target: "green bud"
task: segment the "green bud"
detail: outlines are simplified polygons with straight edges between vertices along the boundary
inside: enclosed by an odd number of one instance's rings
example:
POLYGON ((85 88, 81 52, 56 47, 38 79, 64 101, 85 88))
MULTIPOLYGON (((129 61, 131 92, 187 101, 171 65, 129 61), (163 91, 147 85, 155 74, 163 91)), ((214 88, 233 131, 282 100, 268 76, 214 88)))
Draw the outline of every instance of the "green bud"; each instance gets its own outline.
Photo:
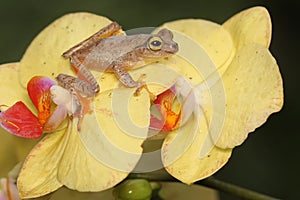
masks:
POLYGON ((152 192, 152 188, 150 184, 147 180, 143 179, 129 179, 131 180, 126 180, 124 181, 114 189, 113 194, 116 200, 150 200, 151 198, 152 192))

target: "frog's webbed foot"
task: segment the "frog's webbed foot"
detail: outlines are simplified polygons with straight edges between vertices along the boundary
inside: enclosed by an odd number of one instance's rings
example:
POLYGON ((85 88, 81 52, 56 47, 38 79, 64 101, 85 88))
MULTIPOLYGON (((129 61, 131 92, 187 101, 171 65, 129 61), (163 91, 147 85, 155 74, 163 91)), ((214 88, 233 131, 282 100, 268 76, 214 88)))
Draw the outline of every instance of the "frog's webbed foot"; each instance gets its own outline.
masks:
POLYGON ((141 82, 142 84, 141 86, 137 88, 134 94, 135 96, 139 96, 142 90, 144 89, 148 92, 150 99, 151 103, 152 102, 156 99, 156 95, 151 92, 148 87, 146 83, 145 82, 141 82))
POLYGON ((123 31, 121 27, 118 23, 114 22, 112 22, 107 26, 101 29, 97 32, 85 40, 76 45, 68 50, 62 54, 64 58, 68 58, 80 50, 81 51, 88 49, 92 46, 97 44, 98 42, 104 38, 110 37, 115 35, 119 35, 123 34, 123 31))
POLYGON ((138 80, 138 81, 133 80, 133 79, 125 68, 121 65, 115 65, 111 68, 113 68, 115 74, 121 83, 126 87, 132 88, 136 87, 137 89, 135 92, 135 96, 139 96, 140 93, 142 89, 147 89, 145 90, 149 93, 151 101, 153 101, 156 97, 148 88, 145 82, 142 81, 143 78, 145 78, 145 74, 142 74, 138 80))

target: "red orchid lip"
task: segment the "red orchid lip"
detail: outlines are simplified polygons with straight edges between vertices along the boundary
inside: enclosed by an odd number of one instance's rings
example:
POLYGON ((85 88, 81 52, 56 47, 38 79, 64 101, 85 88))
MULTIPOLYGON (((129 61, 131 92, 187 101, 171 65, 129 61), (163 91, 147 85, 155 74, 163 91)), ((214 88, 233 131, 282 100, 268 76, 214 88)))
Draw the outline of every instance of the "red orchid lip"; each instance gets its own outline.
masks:
POLYGON ((51 97, 50 90, 51 86, 56 85, 56 82, 49 78, 41 76, 35 76, 28 82, 27 87, 28 94, 31 100, 35 106, 38 112, 38 117, 39 121, 42 125, 46 123, 46 122, 50 116, 51 100, 52 102, 51 97))
POLYGON ((51 114, 51 97, 50 90, 51 86, 56 84, 52 79, 45 77, 39 76, 35 76, 28 82, 27 86, 28 94, 32 102, 36 108, 38 112, 38 116, 35 116, 30 110, 23 102, 19 101, 12 106, 6 110, 0 113, 0 126, 12 134, 18 136, 25 138, 40 138, 44 130, 43 126, 47 121, 51 114))
POLYGON ((5 111, 0 113, 0 118, 1 120, 0 125, 6 130, 14 135, 26 138, 38 138, 42 135, 43 131, 42 125, 39 123, 39 119, 31 112, 23 102, 19 101, 5 111))
POLYGON ((158 110, 160 115, 160 119, 151 114, 150 123, 149 129, 158 130, 166 132, 169 132, 173 130, 178 126, 178 122, 180 117, 180 111, 178 114, 173 111, 172 110, 172 106, 176 97, 175 86, 174 84, 173 86, 160 94, 156 96, 158 97, 153 102, 156 107, 158 110))

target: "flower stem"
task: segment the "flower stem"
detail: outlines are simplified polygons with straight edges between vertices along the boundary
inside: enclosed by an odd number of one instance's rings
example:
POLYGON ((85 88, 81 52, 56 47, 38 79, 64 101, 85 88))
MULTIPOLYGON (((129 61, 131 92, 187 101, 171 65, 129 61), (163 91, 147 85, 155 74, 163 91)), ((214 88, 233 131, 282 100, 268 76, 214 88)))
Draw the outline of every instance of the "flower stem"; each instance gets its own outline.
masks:
MULTIPOLYGON (((271 197, 251 190, 225 182, 222 181, 215 178, 211 176, 203 180, 197 182, 194 184, 197 184, 209 187, 217 190, 223 192, 227 193, 233 196, 238 197, 245 199, 252 200, 277 200, 277 198, 271 197)), ((128 179, 141 178, 146 179, 150 181, 160 181, 177 182, 178 180, 171 176, 165 171, 163 170, 153 172, 149 173, 133 173, 129 175, 128 179)))
POLYGON ((277 198, 271 197, 254 191, 235 185, 219 180, 211 176, 201 181, 196 182, 196 184, 198 184, 212 188, 232 195, 238 197, 245 199, 252 200, 277 200, 277 198))

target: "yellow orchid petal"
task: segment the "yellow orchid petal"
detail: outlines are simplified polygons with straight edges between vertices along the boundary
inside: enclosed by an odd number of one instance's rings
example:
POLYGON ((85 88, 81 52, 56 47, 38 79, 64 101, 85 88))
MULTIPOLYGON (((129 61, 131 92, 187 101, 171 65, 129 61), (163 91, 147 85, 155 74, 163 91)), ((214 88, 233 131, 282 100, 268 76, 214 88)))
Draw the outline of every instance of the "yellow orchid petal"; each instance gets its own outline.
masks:
POLYGON ((198 116, 194 112, 194 116, 182 127, 168 134, 163 144, 162 151, 162 160, 164 164, 166 170, 173 176, 186 184, 190 184, 196 181, 207 177, 211 175, 220 169, 228 160, 231 155, 232 149, 226 149, 226 150, 215 147, 206 149, 205 141, 208 136, 209 138, 209 129, 204 115, 198 116), (206 152, 207 154, 201 157, 202 151, 206 152))
POLYGON ((20 80, 22 85, 26 86, 27 82, 35 75, 46 76, 54 80, 59 73, 74 74, 70 65, 69 60, 62 57, 62 53, 91 35, 110 23, 111 21, 104 17, 86 13, 75 13, 66 15, 58 19, 47 27, 35 38, 27 49, 20 63, 20 80))
POLYGON ((150 102, 148 93, 144 91, 137 97, 132 96, 136 89, 122 88, 120 89, 110 90, 102 92, 95 97, 95 112, 91 114, 86 114, 83 119, 80 132, 75 136, 76 129, 72 130, 68 140, 68 145, 66 146, 64 155, 60 163, 58 173, 58 179, 67 187, 80 191, 100 191, 112 187, 124 179, 133 169, 139 160, 142 152, 141 146, 144 140, 147 136, 149 119, 149 107, 150 102), (129 116, 121 116, 127 113, 129 116), (131 120, 126 122, 125 118, 131 120), (133 129, 135 125, 137 129, 133 129), (125 106, 128 102, 128 107, 125 106), (86 158, 84 160, 79 158, 86 158), (80 176, 85 178, 78 178, 80 176))
POLYGON ((278 66, 275 60, 267 49, 261 45, 256 44, 252 44, 241 48, 237 53, 231 64, 222 78, 225 89, 226 99, 226 113, 224 125, 222 133, 217 144, 217 146, 224 148, 232 148, 242 143, 246 138, 249 132, 253 131, 258 127, 263 124, 271 113, 279 111, 283 104, 283 85, 282 80, 278 66))
MULTIPOLYGON (((187 36, 191 40, 195 41, 206 50, 216 65, 219 66, 223 65, 231 56, 233 52, 233 42, 229 33, 220 25, 206 20, 198 19, 185 19, 166 23, 162 25, 162 27, 177 31, 182 34, 187 36)), ((178 54, 181 54, 181 50, 182 52, 180 41, 179 44, 179 50, 178 54)), ((192 54, 195 54, 194 49, 191 49, 192 54)), ((174 38, 176 42, 176 32, 174 38)))
POLYGON ((68 130, 63 130, 52 134, 47 134, 31 151, 25 160, 19 175, 17 182, 19 193, 21 198, 32 198, 41 196, 49 193, 57 189, 63 185, 57 180, 57 176, 59 164, 64 152, 65 147, 68 136, 68 130))
POLYGON ((86 115, 82 124, 82 131, 80 131, 80 136, 88 151, 100 162, 119 171, 127 172, 127 174, 132 171, 141 156, 142 150, 141 146, 143 142, 147 137, 150 115, 149 111, 150 103, 149 94, 143 90, 139 96, 133 96, 136 89, 134 88, 119 88, 121 89, 108 90, 99 94, 96 98, 94 107, 96 118, 93 119, 92 115, 86 115), (95 129, 97 131, 90 131, 91 128, 95 129))
MULTIPOLYGON (((67 144, 64 151, 64 154, 59 164, 57 178, 62 184, 71 189, 83 192, 94 191, 101 191, 110 188, 114 186, 125 178, 129 174, 118 170, 114 169, 104 163, 99 162, 96 158, 87 151, 86 146, 82 142, 78 132, 77 131, 76 120, 75 123, 70 127, 67 138, 67 144)), ((88 133, 95 133, 97 130, 97 123, 95 119, 94 121, 87 114, 82 124, 82 133, 90 136, 94 139, 96 140, 95 135, 88 133)), ((101 154, 105 154, 110 153, 105 150, 107 149, 102 149, 101 154)), ((101 146, 101 143, 96 144, 101 146)))
MULTIPOLYGON (((22 101, 33 111, 35 110, 33 105, 32 107, 31 105, 31 101, 28 96, 26 89, 26 84, 23 88, 19 83, 19 63, 7 63, 9 64, 4 64, 0 65, 0 89, 1 93, 6 95, 1 95, 0 100, 1 104, 3 105, 10 106, 17 102, 18 101, 22 101)), ((5 107, 1 107, 1 109, 5 109, 5 107)))
POLYGON ((205 158, 199 159, 193 150, 197 150, 199 146, 195 144, 194 148, 188 151, 180 158, 170 165, 165 167, 165 168, 172 176, 186 184, 191 184, 197 181, 208 177, 212 175, 222 168, 228 161, 231 155, 232 149, 221 149, 217 147, 214 147, 205 158))
POLYGON ((243 11, 235 15, 225 22, 223 25, 224 28, 229 31, 234 42, 235 46, 237 49, 248 44, 255 43, 260 44, 267 48, 269 47, 271 40, 271 32, 272 34, 271 25, 271 19, 269 14, 266 8, 262 7, 254 7, 243 11))

